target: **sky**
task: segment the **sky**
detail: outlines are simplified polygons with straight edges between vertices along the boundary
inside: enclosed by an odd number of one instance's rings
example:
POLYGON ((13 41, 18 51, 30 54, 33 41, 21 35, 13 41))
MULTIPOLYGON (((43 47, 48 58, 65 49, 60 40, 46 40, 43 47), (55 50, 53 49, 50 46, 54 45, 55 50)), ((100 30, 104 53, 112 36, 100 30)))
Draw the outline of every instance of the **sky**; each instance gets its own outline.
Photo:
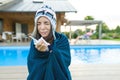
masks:
POLYGON ((77 13, 72 13, 74 12, 68 13, 66 14, 66 18, 69 20, 84 20, 84 17, 88 16, 92 16, 95 20, 101 20, 107 24, 110 30, 111 29, 115 29, 116 27, 116 26, 120 25, 120 9, 119 9, 120 7, 119 0, 68 0, 77 11, 77 13))

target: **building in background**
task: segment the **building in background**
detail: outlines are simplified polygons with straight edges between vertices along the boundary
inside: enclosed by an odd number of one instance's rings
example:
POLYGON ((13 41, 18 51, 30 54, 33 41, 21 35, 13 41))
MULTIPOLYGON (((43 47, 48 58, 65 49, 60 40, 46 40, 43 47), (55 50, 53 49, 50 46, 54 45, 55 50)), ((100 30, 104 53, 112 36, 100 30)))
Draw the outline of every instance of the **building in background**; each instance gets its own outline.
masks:
POLYGON ((27 34, 31 33, 34 27, 34 17, 35 13, 43 4, 47 4, 51 6, 55 11, 57 15, 56 14, 57 18, 57 26, 56 31, 60 32, 60 28, 62 24, 63 25, 67 20, 66 18, 65 20, 65 13, 72 12, 76 12, 76 9, 66 0, 1 0, 0 3, 0 34, 2 34, 2 32, 8 31, 14 33, 14 34, 19 33, 23 33, 27 35, 27 34))

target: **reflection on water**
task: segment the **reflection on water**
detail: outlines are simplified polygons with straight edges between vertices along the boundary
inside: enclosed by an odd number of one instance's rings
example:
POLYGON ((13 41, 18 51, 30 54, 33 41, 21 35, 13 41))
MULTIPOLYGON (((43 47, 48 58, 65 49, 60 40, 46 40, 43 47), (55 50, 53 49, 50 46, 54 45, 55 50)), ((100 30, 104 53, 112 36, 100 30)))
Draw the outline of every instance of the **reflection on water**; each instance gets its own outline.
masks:
MULTIPOLYGON (((96 45, 92 46, 71 46, 71 53, 72 59, 72 63, 82 63, 86 64, 93 63, 120 63, 120 45, 113 45, 115 46, 111 45, 113 46, 108 45, 100 46, 101 45, 97 46, 96 45)), ((29 52, 29 47, 0 47, 0 66, 13 66, 26 65, 27 63, 27 56, 29 52)))
POLYGON ((74 49, 76 48, 72 49, 71 49, 72 63, 120 63, 120 48, 94 48, 96 49, 90 48, 86 49, 80 48, 74 49))

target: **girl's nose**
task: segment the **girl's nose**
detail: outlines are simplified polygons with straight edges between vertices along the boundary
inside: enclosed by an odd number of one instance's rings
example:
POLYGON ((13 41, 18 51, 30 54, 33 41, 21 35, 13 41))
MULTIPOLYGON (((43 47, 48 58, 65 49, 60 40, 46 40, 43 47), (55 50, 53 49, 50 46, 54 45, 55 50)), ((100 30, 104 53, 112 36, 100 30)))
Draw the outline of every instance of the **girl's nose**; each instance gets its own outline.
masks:
POLYGON ((44 27, 46 26, 42 23, 40 27, 42 29, 46 28, 44 27))

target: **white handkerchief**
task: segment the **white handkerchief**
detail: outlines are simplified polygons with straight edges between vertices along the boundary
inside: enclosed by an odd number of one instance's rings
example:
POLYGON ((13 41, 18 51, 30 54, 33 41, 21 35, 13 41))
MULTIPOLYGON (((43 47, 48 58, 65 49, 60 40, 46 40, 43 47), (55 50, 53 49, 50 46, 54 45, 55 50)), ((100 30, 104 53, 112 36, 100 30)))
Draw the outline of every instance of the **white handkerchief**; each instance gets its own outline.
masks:
POLYGON ((47 46, 51 44, 47 42, 42 38, 44 37, 42 37, 39 39, 38 40, 31 36, 28 36, 33 39, 35 45, 41 41, 42 40, 47 46))

